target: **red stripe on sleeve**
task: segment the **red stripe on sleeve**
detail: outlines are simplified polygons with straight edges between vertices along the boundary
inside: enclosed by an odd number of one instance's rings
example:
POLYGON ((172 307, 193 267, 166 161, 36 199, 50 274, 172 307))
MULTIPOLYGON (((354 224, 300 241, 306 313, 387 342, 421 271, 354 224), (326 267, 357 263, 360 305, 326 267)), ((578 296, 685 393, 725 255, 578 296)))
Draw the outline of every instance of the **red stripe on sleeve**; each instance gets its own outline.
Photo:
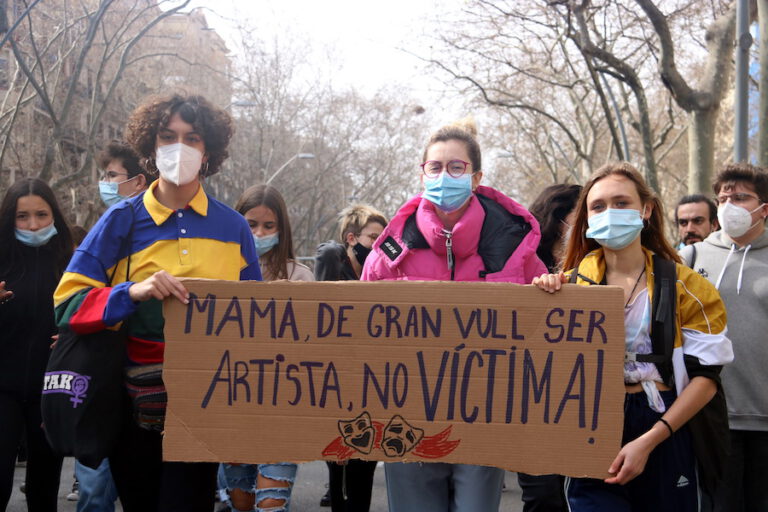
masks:
POLYGON ((78 334, 85 334, 97 332, 108 328, 103 322, 103 316, 112 287, 106 287, 104 288, 94 288, 89 291, 75 314, 70 317, 70 326, 73 331, 78 334))
POLYGON ((154 364, 163 362, 164 354, 164 342, 145 340, 130 336, 128 340, 127 349, 127 354, 130 361, 141 364, 154 364))

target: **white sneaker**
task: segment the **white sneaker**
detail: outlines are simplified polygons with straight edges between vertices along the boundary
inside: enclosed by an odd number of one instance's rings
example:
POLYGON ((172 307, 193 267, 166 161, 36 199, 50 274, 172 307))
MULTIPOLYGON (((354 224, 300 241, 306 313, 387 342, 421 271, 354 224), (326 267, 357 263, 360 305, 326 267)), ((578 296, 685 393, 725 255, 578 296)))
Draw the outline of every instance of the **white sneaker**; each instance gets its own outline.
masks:
POLYGON ((66 496, 66 500, 69 501, 78 501, 79 499, 79 481, 78 483, 76 479, 73 484, 72 491, 66 496))

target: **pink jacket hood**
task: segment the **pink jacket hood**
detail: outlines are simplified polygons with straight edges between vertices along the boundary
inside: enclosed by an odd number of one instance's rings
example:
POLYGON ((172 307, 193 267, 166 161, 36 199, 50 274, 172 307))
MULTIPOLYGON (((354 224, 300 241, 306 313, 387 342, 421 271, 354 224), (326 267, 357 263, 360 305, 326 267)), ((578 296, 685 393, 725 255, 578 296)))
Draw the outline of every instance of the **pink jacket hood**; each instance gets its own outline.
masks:
MULTIPOLYGON (((453 245, 454 269, 453 279, 459 281, 495 281, 528 284, 533 278, 546 272, 546 268, 536 255, 540 237, 539 225, 534 217, 520 204, 493 188, 479 186, 471 198, 469 206, 451 232, 453 245)), ((433 204, 417 195, 401 207, 375 243, 363 269, 361 280, 450 280, 452 276, 447 262, 446 237, 433 204)))

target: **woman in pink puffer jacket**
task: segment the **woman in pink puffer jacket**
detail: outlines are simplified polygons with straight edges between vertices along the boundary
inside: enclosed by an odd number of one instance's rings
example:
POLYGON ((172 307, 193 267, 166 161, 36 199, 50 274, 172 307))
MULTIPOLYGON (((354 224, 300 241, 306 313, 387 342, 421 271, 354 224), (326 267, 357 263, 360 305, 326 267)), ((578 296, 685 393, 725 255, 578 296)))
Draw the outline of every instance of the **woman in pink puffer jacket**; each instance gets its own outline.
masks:
MULTIPOLYGON (((527 284, 547 270, 536 254, 540 236, 538 223, 526 209, 497 190, 479 185, 482 177, 480 148, 472 133, 455 125, 440 129, 431 137, 425 149, 422 178, 424 192, 407 202, 398 212, 374 244, 364 266, 361 280, 440 280, 505 282, 527 284)), ((498 468, 460 464, 434 463, 387 463, 386 471, 389 506, 391 512, 429 511, 433 512, 450 511, 497 512, 499 507, 504 471, 498 468)))

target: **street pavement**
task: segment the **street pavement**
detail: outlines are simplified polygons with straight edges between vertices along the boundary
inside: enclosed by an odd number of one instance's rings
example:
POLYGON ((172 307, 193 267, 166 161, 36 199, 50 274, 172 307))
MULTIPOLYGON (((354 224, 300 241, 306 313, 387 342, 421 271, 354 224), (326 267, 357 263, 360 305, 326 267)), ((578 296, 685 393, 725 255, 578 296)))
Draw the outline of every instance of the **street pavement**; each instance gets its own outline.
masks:
MULTIPOLYGON (((319 500, 324 493, 327 480, 327 470, 324 462, 301 463, 297 476, 297 480, 292 495, 291 512, 330 512, 330 508, 323 508, 319 506, 319 500)), ((77 503, 65 500, 72 487, 74 467, 72 458, 65 458, 59 493, 59 504, 58 511, 63 512, 75 512, 77 503)), ((522 512, 522 506, 520 498, 520 490, 517 484, 516 474, 507 472, 505 480, 506 488, 502 496, 502 502, 499 510, 506 512, 522 512)), ((375 475, 372 502, 370 512, 388 512, 387 499, 383 467, 378 467, 375 475)), ((24 480, 25 468, 17 468, 14 477, 14 486, 12 498, 5 512, 26 512, 27 508, 23 493, 19 492, 19 487, 24 480)), ((118 503, 116 510, 123 511, 118 503)))

